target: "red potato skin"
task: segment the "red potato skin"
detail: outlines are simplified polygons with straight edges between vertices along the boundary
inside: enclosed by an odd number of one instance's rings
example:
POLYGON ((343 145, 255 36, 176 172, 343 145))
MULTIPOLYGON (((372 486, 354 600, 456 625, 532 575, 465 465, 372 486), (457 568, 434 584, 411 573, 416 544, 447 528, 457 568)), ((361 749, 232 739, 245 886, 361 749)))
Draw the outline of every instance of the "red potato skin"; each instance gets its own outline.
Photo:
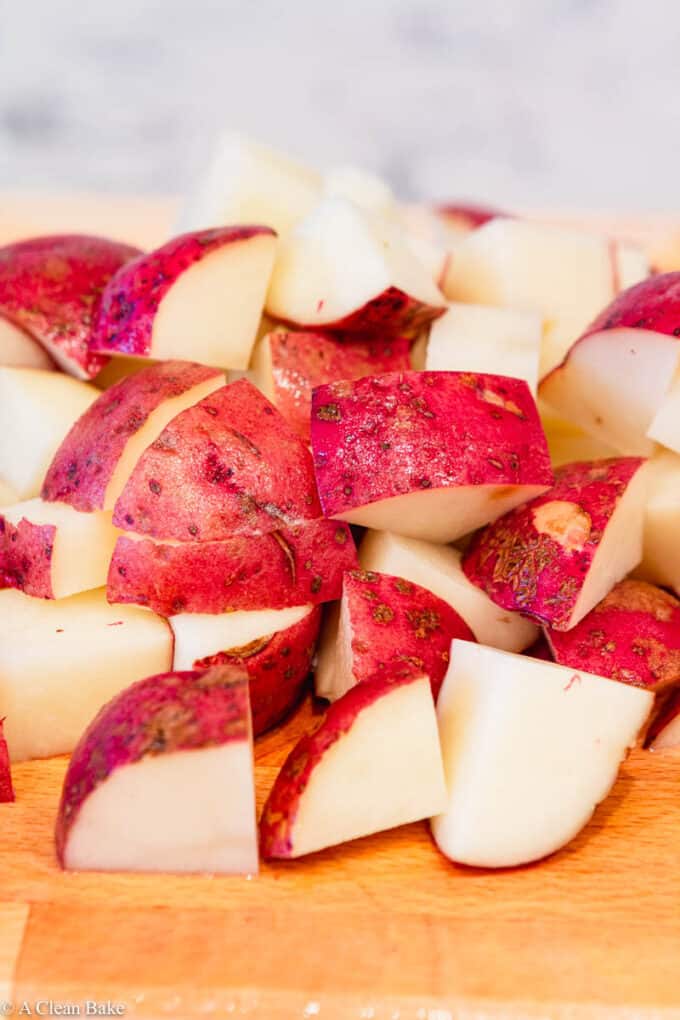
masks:
POLYGON ((581 339, 604 330, 619 328, 636 328, 676 337, 680 336, 680 272, 671 272, 650 277, 623 291, 598 315, 585 332, 581 339))
POLYGON ((103 291, 110 278, 126 263, 139 254, 139 249, 103 238, 84 235, 56 235, 36 238, 12 244, 0 249, 0 315, 26 332, 44 346, 57 348, 72 368, 72 373, 84 379, 93 378, 106 363, 106 358, 89 350, 89 340, 92 326, 103 291))
POLYGON ((452 221, 453 225, 469 231, 473 230, 498 217, 508 218, 509 214, 490 206, 462 201, 455 201, 441 204, 435 207, 435 212, 446 221, 452 221))
POLYGON ((290 859, 294 852, 294 829, 300 801, 315 769, 327 751, 350 729, 361 712, 374 704, 397 687, 406 685, 421 678, 423 674, 406 665, 391 674, 375 678, 369 683, 358 684, 331 705, 317 729, 304 735, 291 751, 276 779, 263 810, 260 822, 260 845, 262 855, 267 859, 290 859))
POLYGON ((13 787, 9 753, 7 744, 3 734, 3 726, 4 720, 0 718, 0 803, 9 803, 15 801, 15 795, 13 787))
POLYGON ((176 417, 141 457, 114 508, 113 522, 122 529, 158 539, 201 542, 225 540, 239 534, 259 534, 295 525, 321 516, 310 451, 276 409, 248 380, 242 379, 219 389, 176 417))
POLYGON ((152 356, 154 319, 163 298, 180 275, 193 265, 225 245, 245 241, 255 236, 266 235, 276 236, 274 231, 264 226, 228 226, 187 233, 174 238, 161 247, 147 254, 142 254, 117 272, 104 289, 90 340, 90 350, 100 354, 112 353, 137 357, 152 356))
POLYGON ((474 634, 453 608, 428 590, 402 578, 370 571, 353 571, 345 574, 343 590, 350 620, 353 675, 357 683, 365 682, 397 666, 407 663, 429 676, 433 695, 436 700, 449 664, 451 643, 454 638, 475 642, 474 634))
POLYGON ((103 508, 108 485, 129 439, 142 428, 151 413, 167 400, 177 397, 203 382, 224 374, 218 370, 194 363, 176 360, 153 364, 123 379, 107 390, 89 407, 73 426, 58 449, 46 474, 41 495, 44 500, 65 502, 80 512, 90 512, 103 508))
POLYGON ((319 604, 341 597, 343 573, 358 566, 356 549, 349 526, 321 519, 293 529, 286 529, 257 536, 236 536, 223 542, 191 542, 171 545, 121 536, 117 541, 108 576, 107 597, 110 603, 131 603, 148 607, 160 615, 169 616, 184 612, 217 614, 229 611, 287 607, 306 604, 319 604))
POLYGON ((651 276, 637 284, 623 291, 598 315, 585 332, 572 346, 561 363, 541 380, 541 388, 567 365, 572 351, 594 334, 613 329, 629 328, 653 332, 675 338, 680 337, 680 271, 651 276))
POLYGON ((535 404, 525 381, 486 374, 411 371, 331 383, 313 391, 311 437, 318 491, 325 516, 332 517, 373 502, 425 489, 492 484, 508 486, 553 484, 553 477, 547 445, 535 404))
POLYGON ((551 662, 555 661, 549 642, 542 633, 534 643, 521 654, 531 658, 538 659, 551 662))
MULTIPOLYGON (((340 319, 314 324, 290 321, 292 325, 306 331, 321 331, 334 337, 340 341, 350 341, 372 339, 392 340, 400 337, 413 341, 436 319, 443 315, 447 308, 442 297, 442 306, 432 306, 421 303, 397 287, 390 287, 350 314, 340 319)), ((323 310, 323 301, 320 301, 319 313, 323 310)))
POLYGON ((14 588, 22 591, 31 596, 45 599, 54 599, 52 583, 51 566, 56 530, 54 525, 39 525, 22 518, 16 526, 0 515, 0 588, 14 588))
MULTIPOLYGON (((649 726, 645 735, 644 746, 653 750, 655 742, 663 732, 680 714, 680 688, 671 688, 656 698, 660 705, 649 726)), ((668 744, 667 750, 673 747, 674 751, 680 743, 668 744)))
POLYGON ((198 660, 193 665, 193 669, 203 669, 218 665, 231 665, 243 668, 248 672, 254 737, 258 737, 282 721, 296 705, 304 692, 309 675, 321 624, 322 610, 320 605, 296 624, 284 630, 255 641, 246 646, 232 649, 198 660))
POLYGON ((206 671, 186 671, 161 674, 144 679, 125 689, 103 707, 85 732, 73 754, 64 781, 55 834, 58 859, 63 868, 68 835, 86 798, 118 768, 139 762, 146 757, 223 745, 229 742, 249 740, 250 718, 247 675, 244 669, 231 666, 219 666, 206 671))
POLYGON ((340 379, 356 379, 369 375, 408 370, 410 366, 409 355, 410 344, 407 338, 364 340, 359 339, 343 343, 329 336, 317 333, 274 331, 265 340, 270 346, 275 403, 284 416, 306 442, 310 442, 310 419, 313 388, 340 379))
POLYGON ((635 473, 646 462, 641 458, 614 458, 607 460, 573 463, 557 468, 555 484, 552 489, 506 514, 477 533, 463 558, 463 569, 469 580, 485 591, 496 604, 531 617, 555 630, 566 630, 575 605, 608 522, 635 473))
POLYGON ((680 601, 666 591, 640 580, 623 580, 583 619, 568 632, 547 631, 546 635, 558 664, 596 674, 629 684, 653 690, 657 693, 680 682, 680 601))

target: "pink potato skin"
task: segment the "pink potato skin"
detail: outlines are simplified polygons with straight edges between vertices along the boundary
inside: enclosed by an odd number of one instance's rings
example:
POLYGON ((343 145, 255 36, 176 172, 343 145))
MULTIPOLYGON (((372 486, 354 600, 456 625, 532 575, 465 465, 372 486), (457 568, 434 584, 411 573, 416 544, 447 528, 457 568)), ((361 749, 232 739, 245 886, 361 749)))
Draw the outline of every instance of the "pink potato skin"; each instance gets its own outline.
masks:
POLYGON ((312 392, 313 388, 338 379, 357 379, 365 376, 409 369, 409 339, 398 337, 391 340, 379 339, 342 342, 319 333, 283 331, 278 330, 270 333, 267 339, 270 345, 275 402, 280 411, 306 442, 310 441, 310 423, 312 392))
POLYGON ((139 681, 121 692, 103 707, 85 732, 72 755, 64 782, 56 827, 56 848, 59 861, 63 868, 68 835, 86 798, 118 768, 136 763, 147 757, 182 751, 221 746, 229 742, 249 740, 249 720, 248 679, 245 670, 228 665, 215 667, 206 671, 189 671, 160 674, 139 681))
POLYGON ((152 355, 153 328, 155 315, 164 296, 183 272, 224 245, 244 241, 259 235, 275 235, 274 231, 264 226, 226 226, 183 234, 171 240, 161 247, 147 254, 143 254, 125 266, 110 280, 103 293, 90 340, 90 349, 100 354, 115 353, 121 355, 141 357, 152 355))
POLYGON ((12 244, 0 249, 0 314, 50 350, 50 345, 58 350, 77 376, 87 380, 94 377, 106 363, 107 359, 89 350, 89 340, 92 326, 103 291, 110 278, 126 263, 139 254, 139 249, 107 239, 84 235, 57 235, 36 238, 12 244))
MULTIPOLYGON (((414 299, 399 288, 390 287, 344 318, 313 324, 288 320, 292 326, 304 331, 319 331, 331 335, 341 342, 372 339, 390 340, 401 337, 414 341, 430 323, 445 313, 447 304, 442 296, 442 306, 431 306, 414 299)), ((318 311, 323 311, 323 300, 320 300, 318 311)))
POLYGON ((315 769, 327 751, 350 729, 361 712, 374 704, 397 687, 406 685, 420 678, 424 675, 406 664, 402 667, 369 682, 356 685, 330 706, 317 729, 304 735, 290 752, 276 779, 263 810, 260 822, 260 840, 261 852, 266 859, 287 859, 293 856, 295 823, 301 799, 315 769))
POLYGON ((31 596, 46 599, 53 599, 54 595, 52 586, 51 565, 56 529, 54 525, 39 525, 22 518, 16 526, 0 515, 0 588, 14 588, 22 591, 31 596))
POLYGON ((428 590, 402 578, 375 572, 358 570, 345 574, 343 590, 350 620, 353 675, 358 684, 406 663, 429 676, 433 695, 436 700, 449 664, 451 642, 455 638, 475 642, 474 634, 453 608, 428 590))
POLYGON ((282 721, 299 701, 306 686, 321 624, 322 610, 319 605, 299 622, 284 630, 254 641, 244 647, 231 649, 199 660, 193 664, 193 669, 203 669, 216 665, 229 664, 244 668, 248 673, 254 737, 259 736, 282 721))
POLYGON ((313 391, 311 436, 318 491, 325 516, 331 517, 376 501, 430 488, 496 484, 504 486, 552 485, 553 477, 547 445, 535 404, 525 381, 486 374, 408 371, 328 384, 313 391))
POLYGON ((108 485, 129 439, 142 428, 151 413, 167 400, 177 397, 205 381, 224 374, 218 370, 191 362, 167 361, 151 365, 117 383, 101 395, 75 423, 58 449, 46 474, 41 495, 44 500, 65 502, 80 512, 89 512, 103 508, 108 485))
POLYGON ((176 417, 141 457, 114 508, 113 522, 121 529, 163 540, 194 541, 222 541, 238 534, 258 534, 296 525, 321 515, 310 452, 278 410, 248 381, 243 378, 216 391, 176 417))
POLYGON ((610 593, 569 632, 546 631, 556 663, 659 692, 680 682, 680 601, 666 591, 640 580, 624 580, 615 586, 610 593))
POLYGON ((498 217, 508 218, 508 214, 490 206, 463 201, 455 201, 439 204, 434 210, 445 220, 452 220, 455 224, 470 230, 473 230, 498 217))
MULTIPOLYGON (((654 749, 654 744, 662 733, 680 714, 680 688, 671 688, 657 696, 655 707, 656 711, 646 731, 644 742, 645 747, 654 749)), ((675 749, 680 745, 680 740, 674 741, 666 746, 675 749)))
POLYGON ((496 604, 531 617, 557 630, 566 630, 575 605, 607 524, 632 478, 645 461, 641 458, 614 458, 607 460, 567 464, 557 469, 555 485, 547 492, 516 508, 478 532, 464 556, 463 569, 469 580, 485 591, 496 604))
POLYGON ((551 662, 555 661, 549 642, 542 633, 529 648, 520 653, 528 657, 551 662))
POLYGON ((4 720, 0 718, 0 803, 7 803, 14 802, 15 797, 12 780, 11 771, 10 760, 8 748, 3 732, 3 726, 4 720))
POLYGON ((257 536, 236 536, 223 542, 195 542, 164 544, 121 536, 117 541, 108 576, 107 596, 110 603, 131 603, 148 607, 160 615, 168 616, 183 612, 216 614, 234 610, 275 609, 306 604, 318 604, 340 598, 343 572, 358 565, 355 545, 348 525, 321 519, 293 529, 286 529, 257 536))
POLYGON ((623 291, 597 316, 584 333, 572 346, 561 363, 541 380, 541 387, 567 365, 572 351, 594 334, 613 329, 639 329, 676 338, 680 337, 680 272, 671 272, 663 274, 654 275, 623 291))
POLYGON ((580 339, 604 330, 619 328, 637 328, 677 337, 680 336, 680 272, 672 272, 649 277, 622 292, 596 317, 580 339))

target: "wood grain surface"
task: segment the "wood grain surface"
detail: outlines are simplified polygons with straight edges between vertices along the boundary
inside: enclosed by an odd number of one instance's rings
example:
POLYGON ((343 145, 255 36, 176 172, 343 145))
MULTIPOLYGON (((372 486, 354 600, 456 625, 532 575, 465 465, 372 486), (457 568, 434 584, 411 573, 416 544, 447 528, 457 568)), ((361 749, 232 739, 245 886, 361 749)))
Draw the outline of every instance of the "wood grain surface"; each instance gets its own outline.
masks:
MULTIPOLYGON (((63 874, 54 857, 53 829, 66 759, 26 763, 14 768, 17 803, 0 808, 0 1014, 32 1015, 62 1015, 71 1002, 85 1015, 86 1001, 119 1004, 127 1016, 150 1018, 256 1017, 260 1020, 554 1020, 680 1018, 680 753, 636 752, 628 759, 612 794, 586 829, 568 848, 536 866, 492 872, 453 866, 435 851, 425 824, 412 825, 286 864, 266 865, 253 879, 83 874, 63 874)), ((171 204, 157 203, 145 219, 141 204, 110 206, 56 200, 42 210, 35 205, 23 232, 24 200, 0 201, 0 239, 67 228, 104 232, 116 220, 115 234, 147 245, 159 239, 171 218, 171 204)), ((286 725, 261 739, 256 748, 258 795, 261 804, 293 739, 311 724, 317 710, 308 699, 286 725)))
MULTIPOLYGON (((29 763, 15 767, 17 802, 2 809, 3 848, 0 859, 0 993, 13 1002, 115 1000, 139 1017, 257 1016, 270 1020, 297 1017, 451 1020, 464 1017, 680 1017, 680 754, 636 752, 630 757, 610 798, 597 812, 589 827, 564 851, 533 867, 493 872, 452 866, 434 849, 425 824, 413 825, 285 864, 265 865, 253 879, 82 874, 61 874, 54 858, 53 827, 66 759, 29 763)), ((257 748, 258 795, 261 804, 292 739, 313 722, 314 706, 308 700, 286 725, 261 739, 257 748)))

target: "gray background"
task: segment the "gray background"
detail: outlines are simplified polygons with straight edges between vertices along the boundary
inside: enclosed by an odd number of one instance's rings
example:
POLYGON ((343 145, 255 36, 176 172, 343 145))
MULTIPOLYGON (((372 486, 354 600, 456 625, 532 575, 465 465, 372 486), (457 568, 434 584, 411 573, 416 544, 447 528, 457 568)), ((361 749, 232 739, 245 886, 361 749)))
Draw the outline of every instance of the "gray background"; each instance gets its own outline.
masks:
POLYGON ((239 2, 122 0, 0 0, 0 187, 177 193, 189 186, 220 126, 235 127, 323 167, 352 162, 382 172, 404 197, 466 196, 519 205, 668 211, 680 209, 680 1, 634 0, 480 0, 476 4, 433 0, 304 0, 239 2))

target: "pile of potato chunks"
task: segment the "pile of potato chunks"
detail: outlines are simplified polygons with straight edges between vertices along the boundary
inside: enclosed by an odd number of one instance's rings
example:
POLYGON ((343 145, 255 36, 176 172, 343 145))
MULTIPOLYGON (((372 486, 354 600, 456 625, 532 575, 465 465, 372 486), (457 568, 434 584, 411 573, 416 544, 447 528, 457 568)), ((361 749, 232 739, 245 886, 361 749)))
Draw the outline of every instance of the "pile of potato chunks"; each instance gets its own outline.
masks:
POLYGON ((255 873, 260 859, 294 858, 392 827, 428 818, 440 851, 456 863, 493 868, 525 864, 559 850, 581 830, 610 789, 630 747, 671 748, 680 744, 680 320, 680 273, 653 274, 643 252, 630 243, 466 205, 433 207, 399 204, 383 181, 352 168, 321 175, 240 137, 228 135, 168 243, 146 254, 113 240, 75 235, 28 239, 0 249, 0 722, 0 802, 13 800, 11 762, 71 754, 56 826, 58 860, 70 869, 255 873), (316 728, 293 745, 257 823, 252 741, 290 715, 306 691, 312 673, 317 697, 331 702, 316 728))

